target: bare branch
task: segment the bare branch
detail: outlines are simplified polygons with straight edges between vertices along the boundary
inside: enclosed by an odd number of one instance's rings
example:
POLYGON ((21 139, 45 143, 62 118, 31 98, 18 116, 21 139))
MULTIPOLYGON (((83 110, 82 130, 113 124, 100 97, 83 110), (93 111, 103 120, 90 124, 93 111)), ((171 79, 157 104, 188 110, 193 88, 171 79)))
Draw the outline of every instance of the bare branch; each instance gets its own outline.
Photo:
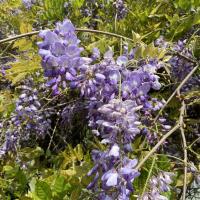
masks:
POLYGON ((139 170, 142 166, 149 158, 149 156, 150 158, 155 151, 156 153, 156 151, 164 142, 167 138, 179 128, 180 128, 180 124, 178 122, 170 131, 163 136, 160 140, 149 152, 140 162, 137 166, 136 169, 139 170))
MULTIPOLYGON (((86 32, 100 34, 106 35, 119 38, 127 40, 133 42, 133 39, 117 34, 109 32, 102 31, 98 30, 88 29, 76 28, 75 30, 78 32, 86 32)), ((25 37, 31 36, 39 34, 39 33, 41 30, 39 31, 35 31, 22 34, 11 37, 4 39, 0 40, 0 44, 4 44, 3 43, 11 41, 25 37)))
MULTIPOLYGON (((187 182, 187 159, 188 161, 187 154, 187 147, 186 138, 184 132, 184 123, 183 119, 184 119, 185 110, 186 106, 184 100, 181 101, 182 107, 181 105, 179 120, 181 135, 183 144, 184 160, 184 178, 183 185, 182 200, 185 200, 186 198, 187 182)), ((180 96, 180 90, 177 91, 178 96, 180 96)))

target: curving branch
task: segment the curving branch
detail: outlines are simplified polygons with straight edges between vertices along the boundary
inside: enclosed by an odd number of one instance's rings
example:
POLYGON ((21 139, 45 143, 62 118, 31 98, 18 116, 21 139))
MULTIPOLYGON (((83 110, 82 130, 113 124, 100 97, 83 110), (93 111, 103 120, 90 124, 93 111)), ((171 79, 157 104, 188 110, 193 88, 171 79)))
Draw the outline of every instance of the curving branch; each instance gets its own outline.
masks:
MULTIPOLYGON (((89 29, 76 28, 75 30, 78 32, 84 32, 93 33, 106 35, 114 37, 123 39, 133 42, 133 39, 127 37, 114 33, 97 30, 89 29)), ((11 37, 4 39, 0 40, 0 44, 4 44, 3 43, 11 41, 25 37, 27 37, 39 34, 40 31, 43 31, 41 30, 37 30, 39 31, 35 31, 22 34, 11 37)))

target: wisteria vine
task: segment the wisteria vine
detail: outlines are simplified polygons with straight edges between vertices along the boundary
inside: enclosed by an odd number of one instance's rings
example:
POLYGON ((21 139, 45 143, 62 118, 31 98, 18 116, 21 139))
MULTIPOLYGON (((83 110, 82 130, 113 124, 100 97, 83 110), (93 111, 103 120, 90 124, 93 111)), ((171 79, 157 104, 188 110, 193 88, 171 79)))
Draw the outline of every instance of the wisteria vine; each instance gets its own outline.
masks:
MULTIPOLYGON (((188 77, 189 80, 185 80, 189 72, 195 69, 195 63, 188 60, 193 57, 191 51, 185 48, 184 42, 179 41, 172 50, 178 53, 166 61, 156 58, 140 59, 132 69, 127 67, 128 63, 134 59, 135 48, 129 51, 126 47, 126 53, 117 57, 111 48, 102 56, 98 48, 94 48, 91 57, 83 57, 81 53, 85 50, 80 45, 80 41, 76 34, 74 25, 68 19, 58 23, 57 22, 55 30, 43 30, 39 34, 43 41, 38 42, 39 54, 42 58, 42 65, 46 82, 40 86, 43 92, 47 92, 52 91, 53 97, 58 96, 67 91, 73 92, 87 111, 86 117, 89 126, 94 136, 100 139, 102 144, 105 146, 105 150, 97 149, 92 150, 91 155, 94 166, 88 173, 92 180, 87 188, 97 194, 97 198, 101 200, 128 200, 134 191, 133 185, 135 180, 140 176, 140 171, 138 165, 139 159, 135 156, 130 156, 130 152, 134 152, 133 143, 140 135, 151 145, 155 144, 164 135, 162 142, 175 130, 182 127, 180 123, 171 129, 172 123, 167 122, 166 115, 156 114, 164 108, 168 102, 163 99, 155 98, 151 97, 150 92, 159 90, 162 86, 159 80, 158 71, 163 69, 167 63, 171 66, 171 73, 177 83, 185 81, 185 85, 181 90, 183 92, 190 90, 193 85, 192 80, 198 87, 199 77, 188 77), (179 58, 183 53, 184 57, 179 58)), ((34 87, 33 79, 30 76, 21 87, 22 91, 16 103, 16 108, 10 124, 1 122, 0 125, 3 131, 4 126, 11 127, 5 131, 5 141, 2 145, 0 151, 0 155, 3 155, 10 151, 16 151, 17 145, 29 140, 34 134, 44 139, 50 129, 52 124, 51 117, 55 114, 55 110, 48 110, 45 112, 39 112, 42 107, 43 102, 38 100, 38 92, 34 87), (23 140, 19 138, 23 136, 23 140)), ((170 191, 170 185, 173 181, 174 174, 168 172, 162 171, 156 176, 152 176, 149 180, 150 187, 140 196, 138 196, 138 200, 159 199, 163 200, 167 199, 162 193, 170 191)), ((76 110, 76 106, 69 107, 65 106, 61 112, 61 124, 70 121, 72 113, 76 110)), ((119 17, 125 15, 126 8, 120 5, 124 2, 120 1, 114 4, 119 11, 119 17)), ((159 47, 167 49, 170 45, 161 38, 154 43, 159 47)), ((159 143, 153 150, 149 152, 149 155, 159 147, 159 143)), ((2 74, 5 75, 5 70, 2 68, 2 74)), ((180 89, 179 87, 178 94, 180 96, 180 89)), ((146 156, 142 162, 146 161, 146 156)))

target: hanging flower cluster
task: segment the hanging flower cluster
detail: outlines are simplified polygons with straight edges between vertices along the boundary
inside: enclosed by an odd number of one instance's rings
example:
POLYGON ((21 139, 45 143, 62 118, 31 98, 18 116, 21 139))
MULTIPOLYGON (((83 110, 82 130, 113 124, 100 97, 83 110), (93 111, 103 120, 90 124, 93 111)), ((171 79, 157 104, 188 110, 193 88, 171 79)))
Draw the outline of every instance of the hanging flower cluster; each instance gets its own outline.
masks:
POLYGON ((114 1, 113 5, 114 5, 116 9, 117 19, 123 19, 125 16, 126 18, 126 16, 128 12, 127 6, 123 0, 117 0, 115 1, 114 1))
MULTIPOLYGON (((96 150, 92 150, 92 157, 95 165, 88 174, 89 176, 94 175, 93 181, 87 187, 98 193, 98 198, 103 200, 122 199, 124 200, 129 199, 131 192, 133 192, 133 180, 141 174, 135 169, 137 162, 136 158, 132 159, 128 158, 128 152, 133 151, 131 144, 139 133, 146 136, 149 141, 156 139, 156 134, 148 130, 148 126, 153 113, 161 108, 164 102, 155 98, 151 98, 148 94, 150 90, 158 90, 162 87, 159 81, 159 76, 156 75, 157 70, 163 66, 161 62, 155 59, 147 61, 142 60, 134 70, 128 69, 126 66, 130 57, 134 58, 134 50, 126 55, 119 56, 115 61, 113 51, 110 50, 105 53, 102 59, 98 48, 93 49, 93 53, 90 59, 80 56, 83 49, 79 47, 79 41, 75 33, 75 28, 69 20, 66 20, 62 23, 58 23, 54 31, 44 31, 39 34, 44 40, 38 44, 40 49, 39 53, 42 57, 42 62, 44 70, 44 74, 49 80, 47 83, 52 89, 55 95, 59 93, 63 89, 67 88, 79 90, 82 100, 87 101, 88 117, 89 125, 96 136, 100 137, 108 149, 104 151, 96 150)), ((164 117, 159 119, 161 128, 168 130, 170 126, 166 125, 164 117)))
POLYGON ((88 61, 83 59, 80 54, 83 48, 79 47, 79 41, 75 33, 75 29, 73 25, 69 20, 66 20, 62 23, 57 23, 56 29, 53 31, 47 30, 41 31, 39 35, 44 41, 38 43, 39 49, 39 53, 42 57, 42 65, 44 69, 44 73, 45 77, 49 77, 49 81, 46 84, 52 88, 55 95, 59 93, 60 88, 65 89, 68 85, 68 80, 72 80, 77 75, 77 71, 80 67, 82 65, 88 61))
MULTIPOLYGON (((42 108, 41 102, 39 98, 39 93, 38 88, 35 87, 33 78, 28 76, 21 87, 21 93, 19 97, 16 101, 16 105, 15 112, 11 116, 11 120, 8 125, 7 122, 4 124, 2 123, 1 131, 5 130, 5 137, 4 142, 0 149, 0 155, 3 155, 9 151, 15 151, 20 144, 28 141, 32 137, 44 138, 51 128, 51 123, 50 116, 53 112, 50 110, 44 111, 40 111, 42 108), (5 128, 6 125, 10 128, 5 128)), ((46 92, 44 85, 40 85, 40 91, 46 92)))

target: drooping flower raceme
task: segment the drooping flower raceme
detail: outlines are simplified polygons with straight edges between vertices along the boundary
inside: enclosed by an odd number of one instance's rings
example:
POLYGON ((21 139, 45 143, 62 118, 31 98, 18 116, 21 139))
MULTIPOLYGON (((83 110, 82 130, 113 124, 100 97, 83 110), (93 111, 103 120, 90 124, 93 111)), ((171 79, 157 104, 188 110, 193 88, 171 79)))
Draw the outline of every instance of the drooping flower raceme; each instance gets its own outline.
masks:
POLYGON ((141 124, 138 120, 138 115, 134 112, 142 108, 140 107, 136 107, 137 105, 135 101, 130 100, 122 101, 118 99, 114 99, 109 102, 109 103, 104 105, 99 108, 98 109, 99 114, 101 114, 101 116, 96 122, 98 126, 98 129, 100 133, 102 138, 108 143, 116 143, 127 144, 131 142, 140 131, 137 126, 141 124))
MULTIPOLYGON (((51 111, 40 111, 42 107, 41 102, 39 98, 39 94, 38 90, 39 88, 36 89, 32 77, 27 77, 23 85, 19 86, 22 90, 21 93, 16 101, 16 106, 15 110, 11 115, 11 121, 3 124, 1 129, 3 134, 5 131, 5 136, 4 141, 0 148, 0 154, 3 155, 9 151, 15 151, 19 145, 23 143, 27 143, 31 137, 36 138, 44 138, 49 131, 51 127, 51 121, 50 119, 51 111)), ((44 93, 49 91, 45 87, 41 83, 40 90, 44 93)))
MULTIPOLYGON (((110 50, 104 54, 104 59, 98 63, 92 64, 85 64, 79 67, 79 72, 75 79, 71 81, 70 85, 71 85, 72 88, 78 88, 80 91, 82 96, 86 99, 92 99, 98 101, 102 101, 107 102, 118 94, 119 89, 120 73, 122 66, 123 63, 117 63, 113 58, 113 52, 110 50)), ((121 59, 120 56, 119 59, 121 59)))
POLYGON ((100 199, 110 198, 113 199, 128 199, 131 192, 133 192, 133 188, 132 183, 137 176, 139 176, 139 172, 133 168, 137 165, 137 159, 131 160, 125 156, 126 152, 132 151, 131 143, 135 137, 140 131, 137 126, 141 124, 138 120, 137 114, 135 112, 142 107, 136 107, 136 103, 134 101, 130 100, 123 101, 119 99, 113 99, 107 104, 103 105, 97 109, 100 116, 96 122, 97 126, 96 125, 97 129, 92 131, 96 134, 100 135, 102 139, 102 143, 108 144, 110 150, 103 152, 97 151, 93 151, 93 159, 95 163, 95 167, 89 172, 89 175, 95 174, 95 177, 92 183, 87 187, 96 189, 98 179, 101 179, 102 191, 99 196, 100 199), (114 190, 110 196, 109 194, 111 190, 114 190), (102 177, 100 174, 101 170, 103 172, 102 177))
MULTIPOLYGON (((170 62, 169 63, 171 67, 171 72, 172 78, 175 83, 177 82, 181 82, 194 67, 194 62, 191 62, 190 59, 192 60, 193 59, 192 50, 187 45, 186 46, 187 42, 186 40, 182 41, 180 40, 171 47, 172 51, 172 55, 168 62, 170 62)), ((181 92, 186 92, 190 90, 199 89, 200 81, 200 77, 198 74, 194 74, 183 86, 181 89, 181 92)), ((168 42, 164 41, 163 36, 156 41, 156 45, 157 45, 162 48, 169 48, 170 46, 170 44, 168 42)))
POLYGON ((137 163, 137 159, 129 159, 128 157, 124 156, 121 155, 120 149, 118 145, 114 144, 108 151, 102 152, 97 150, 93 150, 92 153, 92 157, 95 164, 95 166, 89 171, 88 175, 94 175, 94 178, 92 182, 88 185, 88 189, 92 189, 97 192, 98 190, 99 192, 98 198, 102 200, 107 198, 110 199, 129 199, 130 194, 134 191, 132 184, 135 178, 139 176, 140 173, 136 170, 134 169, 137 163), (98 180, 101 180, 101 187, 100 192, 98 189, 98 180))
POLYGON ((23 90, 22 90, 21 94, 16 102, 16 111, 15 109, 16 114, 12 119, 15 126, 16 124, 16 126, 24 124, 24 128, 26 132, 26 137, 25 135, 24 139, 29 138, 29 133, 34 132, 37 136, 44 137, 47 133, 50 126, 51 121, 50 120, 46 120, 50 114, 51 113, 43 112, 39 112, 42 106, 40 102, 37 89, 32 86, 34 86, 32 78, 28 78, 24 86, 22 86, 23 90))
MULTIPOLYGON (((172 68, 171 69, 172 76, 175 80, 176 81, 182 81, 185 77, 192 69, 194 66, 195 65, 182 57, 181 59, 178 55, 174 55, 169 61, 170 64, 172 68)), ((183 41, 178 41, 176 45, 174 46, 173 50, 176 52, 178 52, 190 58, 192 57, 192 55, 191 51, 187 48, 185 48, 185 42, 183 41)))
POLYGON ((113 3, 116 9, 117 17, 118 19, 122 19, 127 15, 128 11, 127 6, 124 1, 125 0, 115 0, 115 2, 113 3))
POLYGON ((54 94, 59 94, 61 88, 64 89, 68 86, 68 81, 72 81, 77 74, 77 71, 81 65, 88 61, 84 60, 80 55, 83 48, 79 47, 79 41, 75 33, 75 29, 73 25, 70 20, 66 20, 62 23, 57 23, 56 27, 54 31, 47 30, 41 31, 39 35, 44 41, 38 43, 39 49, 39 53, 42 57, 42 65, 44 69, 44 75, 50 79, 47 83, 53 90, 54 94))

